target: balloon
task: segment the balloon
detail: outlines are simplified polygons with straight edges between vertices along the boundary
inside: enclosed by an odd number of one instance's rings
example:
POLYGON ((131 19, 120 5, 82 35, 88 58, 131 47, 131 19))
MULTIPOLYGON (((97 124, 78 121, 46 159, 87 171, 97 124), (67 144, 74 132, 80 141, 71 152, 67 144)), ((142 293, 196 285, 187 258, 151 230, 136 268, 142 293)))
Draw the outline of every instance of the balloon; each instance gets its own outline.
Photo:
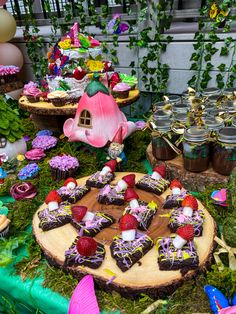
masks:
POLYGON ((6 4, 7 0, 0 0, 0 6, 2 6, 6 4))
POLYGON ((14 65, 19 67, 20 69, 23 65, 24 61, 23 56, 19 48, 14 45, 10 43, 0 43, 0 64, 5 65, 14 65))
POLYGON ((0 9, 0 42, 6 42, 12 39, 14 36, 16 32, 16 22, 13 16, 7 11, 3 9, 0 9))

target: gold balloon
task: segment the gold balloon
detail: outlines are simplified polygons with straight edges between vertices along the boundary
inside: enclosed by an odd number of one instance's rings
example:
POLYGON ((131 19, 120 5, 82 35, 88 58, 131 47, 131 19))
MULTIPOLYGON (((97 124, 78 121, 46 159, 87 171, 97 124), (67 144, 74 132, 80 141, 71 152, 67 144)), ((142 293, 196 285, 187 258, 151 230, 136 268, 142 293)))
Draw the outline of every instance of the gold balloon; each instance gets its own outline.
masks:
POLYGON ((20 69, 23 65, 24 61, 22 53, 19 48, 14 45, 10 43, 0 43, 0 64, 5 65, 14 65, 19 67, 20 69))
POLYGON ((7 11, 3 9, 0 9, 0 42, 4 43, 12 39, 14 36, 16 32, 16 22, 13 16, 7 11))

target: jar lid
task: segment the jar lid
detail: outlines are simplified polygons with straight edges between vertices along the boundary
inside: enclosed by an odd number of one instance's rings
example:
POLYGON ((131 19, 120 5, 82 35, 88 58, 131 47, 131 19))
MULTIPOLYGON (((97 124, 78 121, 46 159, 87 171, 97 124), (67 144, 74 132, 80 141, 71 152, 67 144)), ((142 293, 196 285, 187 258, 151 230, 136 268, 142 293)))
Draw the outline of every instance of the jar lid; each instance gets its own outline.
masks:
POLYGON ((212 88, 207 88, 203 91, 203 95, 208 96, 212 95, 213 94, 220 94, 220 90, 219 89, 215 87, 210 87, 212 88))
POLYGON ((156 127, 158 131, 163 132, 169 132, 171 130, 171 126, 172 122, 170 119, 166 119, 164 120, 158 120, 156 123, 156 127))
POLYGON ((171 111, 167 111, 159 109, 155 111, 153 115, 153 119, 156 120, 162 120, 169 119, 171 116, 171 111))
POLYGON ((225 143, 236 144, 236 127, 224 127, 219 131, 218 138, 219 141, 225 143))
POLYGON ((183 112, 187 113, 188 109, 189 111, 189 106, 186 102, 184 103, 174 104, 173 108, 173 112, 183 112))
POLYGON ((229 95, 227 94, 231 94, 235 92, 236 90, 236 88, 234 87, 230 88, 225 89, 223 93, 229 95))
POLYGON ((159 101, 161 102, 157 102, 153 104, 153 107, 157 107, 157 109, 159 109, 165 106, 167 104, 163 101, 159 101))
POLYGON ((181 97, 177 95, 170 95, 168 96, 169 100, 169 103, 172 103, 170 104, 175 103, 181 103, 181 97))
POLYGON ((187 122, 188 118, 189 117, 185 114, 187 113, 176 113, 174 116, 174 121, 185 122, 183 123, 187 122))
POLYGON ((219 119, 213 117, 209 117, 207 118, 206 118, 204 122, 205 122, 205 124, 209 130, 214 131, 214 130, 218 130, 224 127, 224 123, 222 119, 219 118, 219 119))
POLYGON ((192 126, 185 130, 184 135, 184 139, 188 141, 196 142, 200 142, 205 141, 208 139, 208 130, 205 128, 204 127, 192 126))

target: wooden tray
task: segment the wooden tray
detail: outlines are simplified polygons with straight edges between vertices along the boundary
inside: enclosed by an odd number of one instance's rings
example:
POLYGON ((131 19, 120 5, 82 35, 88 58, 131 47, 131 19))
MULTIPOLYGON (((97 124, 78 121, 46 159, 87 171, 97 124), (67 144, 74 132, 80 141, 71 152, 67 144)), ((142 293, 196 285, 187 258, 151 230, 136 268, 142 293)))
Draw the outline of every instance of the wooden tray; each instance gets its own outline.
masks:
MULTIPOLYGON (((46 207, 45 203, 40 207, 34 216, 33 221, 33 232, 37 241, 50 262, 70 272, 75 276, 79 278, 86 274, 92 274, 97 284, 101 287, 107 290, 116 290, 126 297, 134 297, 141 293, 145 293, 153 297, 162 297, 173 292, 182 282, 195 275, 199 271, 203 270, 210 262, 212 255, 215 232, 215 224, 213 219, 201 203, 199 203, 199 207, 205 212, 205 219, 202 237, 195 238, 200 262, 198 270, 190 271, 183 277, 179 271, 160 271, 157 262, 158 252, 155 246, 137 263, 129 270, 123 273, 117 266, 115 261, 111 256, 109 246, 114 236, 119 233, 117 220, 121 217, 124 206, 102 205, 95 200, 99 189, 92 189, 78 204, 85 205, 92 211, 99 211, 112 214, 116 221, 113 225, 99 233, 95 238, 100 242, 104 244, 106 249, 106 255, 101 267, 95 270, 85 267, 64 267, 64 253, 70 246, 78 234, 72 225, 68 224, 59 228, 44 232, 39 227, 39 220, 37 212, 46 207), (112 276, 106 271, 107 269, 113 272, 117 276, 113 282, 108 285, 106 283, 112 276)), ((159 197, 153 194, 137 189, 135 190, 143 201, 155 201, 158 206, 158 211, 151 224, 148 231, 148 235, 155 241, 158 236, 168 236, 170 232, 167 226, 169 218, 159 216, 168 213, 168 210, 161 209, 163 201, 170 192, 169 189, 159 197)), ((128 173, 116 173, 116 177, 115 182, 128 173)), ((88 177, 77 179, 79 185, 85 183, 88 177)), ((135 173, 136 177, 136 182, 144 175, 140 173, 135 173)))

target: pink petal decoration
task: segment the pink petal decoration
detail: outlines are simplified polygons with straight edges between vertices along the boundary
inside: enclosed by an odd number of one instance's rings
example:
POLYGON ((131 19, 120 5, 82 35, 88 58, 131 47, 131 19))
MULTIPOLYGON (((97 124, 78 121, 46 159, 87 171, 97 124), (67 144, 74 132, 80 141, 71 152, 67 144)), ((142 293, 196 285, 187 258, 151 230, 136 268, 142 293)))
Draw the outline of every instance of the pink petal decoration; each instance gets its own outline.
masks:
POLYGON ((97 301, 94 288, 94 284, 93 277, 90 275, 86 275, 79 283, 75 289, 72 295, 70 302, 68 314, 99 314, 100 312, 97 301))

